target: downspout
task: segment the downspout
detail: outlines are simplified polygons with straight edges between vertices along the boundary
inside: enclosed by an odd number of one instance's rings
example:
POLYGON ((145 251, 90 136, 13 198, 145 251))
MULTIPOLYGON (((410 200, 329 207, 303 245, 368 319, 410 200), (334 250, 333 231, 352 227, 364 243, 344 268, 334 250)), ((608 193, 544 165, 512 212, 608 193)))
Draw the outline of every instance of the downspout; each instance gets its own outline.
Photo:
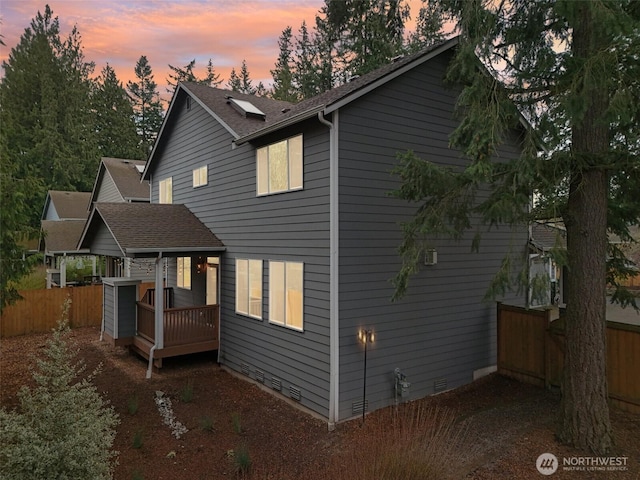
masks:
POLYGON ((162 252, 159 252, 158 256, 155 261, 155 300, 154 317, 155 343, 151 348, 149 354, 149 360, 146 378, 150 380, 152 373, 154 356, 155 350, 163 348, 163 340, 164 335, 163 328, 164 300, 163 277, 162 252))
POLYGON ((339 306, 339 212, 338 207, 339 203, 338 146, 338 109, 333 114, 333 122, 326 120, 322 111, 318 112, 318 120, 329 128, 330 132, 329 155, 330 179, 330 195, 329 199, 330 215, 330 349, 330 376, 329 399, 329 420, 328 427, 331 432, 335 428, 335 424, 339 419, 339 306))

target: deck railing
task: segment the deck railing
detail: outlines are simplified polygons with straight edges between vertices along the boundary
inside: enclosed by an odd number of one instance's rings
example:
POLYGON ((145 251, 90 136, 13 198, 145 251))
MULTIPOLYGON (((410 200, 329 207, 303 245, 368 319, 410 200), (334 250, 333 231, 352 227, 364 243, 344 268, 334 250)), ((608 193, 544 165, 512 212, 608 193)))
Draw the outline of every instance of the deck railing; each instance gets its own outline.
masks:
MULTIPOLYGON (((173 308, 173 289, 170 287, 163 287, 164 308, 173 308)), ((145 293, 141 301, 146 304, 151 306, 155 306, 155 288, 149 288, 145 293)))
MULTIPOLYGON (((164 348, 215 340, 219 340, 219 305, 208 305, 180 308, 170 308, 164 310, 164 348)), ((155 308, 143 302, 138 302, 138 319, 137 334, 151 342, 155 342, 155 308)))

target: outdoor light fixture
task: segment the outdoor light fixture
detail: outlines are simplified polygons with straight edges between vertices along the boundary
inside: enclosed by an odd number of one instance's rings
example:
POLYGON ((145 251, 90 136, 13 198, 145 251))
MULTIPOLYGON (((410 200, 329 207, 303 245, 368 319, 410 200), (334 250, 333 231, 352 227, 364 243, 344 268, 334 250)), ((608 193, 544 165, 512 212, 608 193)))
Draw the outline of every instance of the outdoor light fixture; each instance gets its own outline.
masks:
POLYGON ((207 264, 206 259, 202 257, 198 257, 198 261, 196 265, 196 272, 199 274, 205 272, 207 268, 207 264))
POLYGON ((363 385, 362 415, 362 422, 364 423, 365 418, 366 404, 366 387, 367 365, 367 348, 368 344, 372 344, 375 340, 375 335, 373 331, 369 329, 360 329, 358 332, 358 340, 364 344, 364 362, 363 385))

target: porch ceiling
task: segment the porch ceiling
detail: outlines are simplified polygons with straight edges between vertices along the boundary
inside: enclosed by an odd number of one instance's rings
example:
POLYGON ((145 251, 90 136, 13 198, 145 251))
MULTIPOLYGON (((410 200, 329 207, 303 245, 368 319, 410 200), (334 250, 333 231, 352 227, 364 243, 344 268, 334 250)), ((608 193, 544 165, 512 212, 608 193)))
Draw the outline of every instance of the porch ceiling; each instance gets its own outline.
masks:
POLYGON ((101 249, 112 252, 115 246, 124 257, 153 257, 158 255, 173 256, 193 252, 201 253, 225 251, 224 245, 185 205, 167 204, 123 203, 96 203, 79 242, 79 248, 89 248, 94 254, 105 254, 101 249))

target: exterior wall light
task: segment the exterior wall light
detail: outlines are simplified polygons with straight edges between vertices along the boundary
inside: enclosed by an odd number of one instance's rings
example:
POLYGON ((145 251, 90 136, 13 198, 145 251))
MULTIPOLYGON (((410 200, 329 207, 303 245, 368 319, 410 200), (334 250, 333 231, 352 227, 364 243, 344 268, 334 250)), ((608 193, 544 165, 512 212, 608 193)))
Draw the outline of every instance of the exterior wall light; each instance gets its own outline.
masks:
POLYGON ((367 366, 367 349, 368 345, 374 343, 375 339, 375 335, 373 330, 367 329, 360 329, 358 332, 358 339, 360 343, 364 344, 364 361, 363 384, 362 414, 362 424, 365 420, 366 404, 366 388, 367 366))

